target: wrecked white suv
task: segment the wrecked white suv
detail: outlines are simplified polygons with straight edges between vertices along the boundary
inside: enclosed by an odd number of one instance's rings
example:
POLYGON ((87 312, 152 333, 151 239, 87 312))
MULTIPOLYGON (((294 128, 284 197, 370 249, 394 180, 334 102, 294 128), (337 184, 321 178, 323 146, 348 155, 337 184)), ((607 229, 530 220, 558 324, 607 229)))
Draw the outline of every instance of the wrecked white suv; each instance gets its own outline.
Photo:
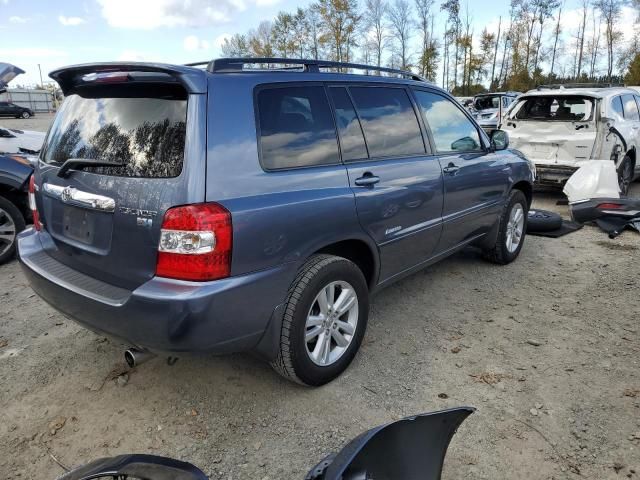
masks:
POLYGON ((640 92, 625 88, 576 88, 540 87, 521 96, 508 112, 501 128, 509 133, 510 147, 519 150, 536 165, 536 180, 539 184, 561 186, 581 165, 590 160, 613 161, 616 166, 621 194, 626 196, 631 182, 640 175, 640 166, 636 153, 640 145, 640 92))

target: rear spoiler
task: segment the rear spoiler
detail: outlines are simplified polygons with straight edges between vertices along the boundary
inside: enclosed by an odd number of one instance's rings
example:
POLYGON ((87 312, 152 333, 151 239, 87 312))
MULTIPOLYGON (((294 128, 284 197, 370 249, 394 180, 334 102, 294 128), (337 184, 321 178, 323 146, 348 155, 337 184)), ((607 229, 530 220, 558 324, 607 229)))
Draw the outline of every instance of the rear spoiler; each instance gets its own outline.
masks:
POLYGON ((50 72, 49 76, 59 84, 65 96, 73 89, 84 84, 91 84, 84 77, 90 74, 97 74, 125 72, 140 72, 151 73, 156 72, 160 74, 170 76, 173 80, 182 84, 189 93, 199 94, 207 92, 207 73, 201 69, 184 66, 156 63, 134 62, 104 62, 100 63, 81 64, 65 67, 50 72))

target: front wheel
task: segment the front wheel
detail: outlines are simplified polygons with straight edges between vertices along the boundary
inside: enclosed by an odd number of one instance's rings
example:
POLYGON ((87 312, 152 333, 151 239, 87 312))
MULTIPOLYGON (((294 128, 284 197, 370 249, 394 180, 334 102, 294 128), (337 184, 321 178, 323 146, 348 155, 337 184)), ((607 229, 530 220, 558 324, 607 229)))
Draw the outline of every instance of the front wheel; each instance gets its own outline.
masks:
POLYGON ((519 190, 512 190, 502 212, 499 222, 499 229, 497 239, 495 244, 484 252, 485 256, 488 260, 498 264, 507 264, 515 260, 518 256, 523 246, 526 233, 528 210, 528 202, 523 192, 519 190))
POLYGON ((290 288, 286 302, 282 326, 278 356, 272 363, 273 368, 285 378, 309 386, 319 386, 327 383, 339 376, 351 363, 359 348, 366 329, 369 308, 368 287, 361 270, 352 262, 344 258, 330 255, 314 255, 302 268, 290 288))
POLYGON ((21 115, 21 116, 23 119, 27 119, 30 118, 31 114, 29 112, 25 111, 23 111, 21 115))

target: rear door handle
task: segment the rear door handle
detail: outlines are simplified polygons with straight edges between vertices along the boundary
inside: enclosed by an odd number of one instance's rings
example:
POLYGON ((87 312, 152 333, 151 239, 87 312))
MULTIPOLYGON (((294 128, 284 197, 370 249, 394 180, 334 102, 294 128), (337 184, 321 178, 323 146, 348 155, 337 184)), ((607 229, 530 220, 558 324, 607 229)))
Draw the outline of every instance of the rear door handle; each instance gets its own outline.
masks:
POLYGON ((372 186, 380 182, 380 177, 374 175, 370 172, 365 172, 362 177, 356 179, 354 183, 358 186, 365 186, 367 187, 372 186))
POLYGON ((448 166, 443 168, 443 172, 449 174, 454 174, 461 168, 452 163, 448 163, 450 164, 448 166))

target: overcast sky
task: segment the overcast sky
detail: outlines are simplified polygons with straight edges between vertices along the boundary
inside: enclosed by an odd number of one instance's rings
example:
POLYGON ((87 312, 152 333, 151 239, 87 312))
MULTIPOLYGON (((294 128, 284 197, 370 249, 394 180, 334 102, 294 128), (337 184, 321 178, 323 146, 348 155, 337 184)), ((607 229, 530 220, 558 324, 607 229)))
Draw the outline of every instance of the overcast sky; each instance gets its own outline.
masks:
MULTIPOLYGON (((43 0, 0 0, 0 61, 12 63, 27 71, 12 83, 39 84, 38 67, 40 63, 45 81, 48 72, 59 66, 93 61, 134 60, 179 63, 208 60, 220 55, 220 45, 224 37, 237 32, 243 33, 263 20, 272 20, 279 10, 293 11, 296 7, 308 5, 313 0, 67 0, 63 1, 43 0)), ((497 29, 498 17, 508 15, 509 0, 494 0, 488 1, 468 0, 469 9, 473 18, 474 30, 478 35, 486 25, 492 32, 497 29)), ((580 0, 566 0, 564 17, 565 42, 570 43, 570 34, 577 30, 579 19, 576 10, 580 0)), ((620 25, 630 39, 634 15, 630 8, 624 12, 620 25)), ((444 16, 436 24, 436 30, 444 24, 444 16)))

